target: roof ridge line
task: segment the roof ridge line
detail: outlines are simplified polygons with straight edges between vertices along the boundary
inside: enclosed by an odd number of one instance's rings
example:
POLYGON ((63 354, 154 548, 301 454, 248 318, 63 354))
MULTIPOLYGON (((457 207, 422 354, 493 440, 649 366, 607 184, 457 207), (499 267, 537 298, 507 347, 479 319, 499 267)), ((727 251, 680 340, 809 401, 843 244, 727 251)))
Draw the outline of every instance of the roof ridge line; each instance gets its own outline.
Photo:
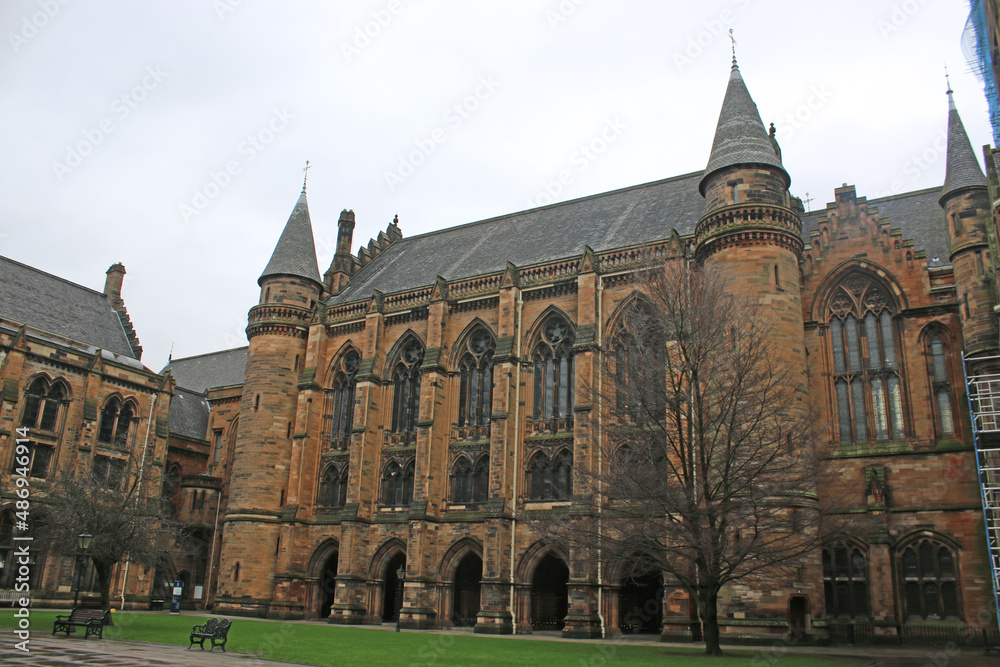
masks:
POLYGON ((455 230, 498 221, 536 211, 551 209, 609 195, 656 186, 668 182, 689 178, 703 174, 705 170, 699 170, 671 177, 597 193, 533 208, 526 209, 479 220, 459 224, 410 236, 404 237, 393 244, 450 232, 455 230))
POLYGON ((165 368, 174 363, 181 361, 200 358, 206 356, 215 355, 247 349, 248 351, 249 345, 210 352, 174 359, 169 362, 165 368))

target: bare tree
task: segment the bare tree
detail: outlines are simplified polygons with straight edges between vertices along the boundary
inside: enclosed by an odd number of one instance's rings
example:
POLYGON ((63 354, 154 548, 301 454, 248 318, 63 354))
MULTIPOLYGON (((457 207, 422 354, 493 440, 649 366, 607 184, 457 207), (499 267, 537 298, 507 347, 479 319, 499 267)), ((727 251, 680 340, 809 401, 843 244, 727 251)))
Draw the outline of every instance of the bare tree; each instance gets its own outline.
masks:
POLYGON ((594 388, 603 406, 602 463, 599 470, 582 471, 582 477, 600 506, 596 519, 564 521, 549 530, 577 546, 599 545, 605 557, 631 563, 632 574, 658 569, 673 575, 695 602, 703 625, 707 654, 720 654, 717 602, 722 586, 759 577, 786 578, 818 544, 822 513, 816 493, 820 456, 810 430, 801 383, 782 363, 784 356, 773 344, 772 325, 764 308, 753 300, 728 291, 721 275, 684 261, 674 261, 643 272, 636 282, 640 296, 625 306, 617 336, 603 344, 602 380, 594 388))
POLYGON ((109 609, 112 570, 116 563, 127 561, 154 568, 168 564, 173 551, 184 538, 179 526, 171 521, 169 504, 164 502, 150 468, 134 457, 123 459, 97 457, 91 471, 83 473, 64 470, 50 486, 42 501, 45 510, 35 537, 49 553, 76 556, 78 536, 86 532, 94 537, 86 555, 94 565, 103 609, 109 609))

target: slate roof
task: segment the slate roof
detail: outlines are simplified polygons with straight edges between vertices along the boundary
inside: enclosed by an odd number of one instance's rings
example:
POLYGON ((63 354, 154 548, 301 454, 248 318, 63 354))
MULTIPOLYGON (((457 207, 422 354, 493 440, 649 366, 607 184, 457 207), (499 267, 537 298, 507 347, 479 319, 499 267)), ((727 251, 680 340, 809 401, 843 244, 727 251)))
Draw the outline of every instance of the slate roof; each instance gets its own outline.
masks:
MULTIPOLYGON (((937 201, 941 191, 938 187, 875 199, 867 200, 869 212, 876 207, 880 220, 889 220, 892 227, 900 227, 904 238, 914 239, 915 249, 925 249, 928 267, 936 267, 950 265, 950 253, 944 212, 937 201)), ((809 232, 818 229, 818 219, 825 215, 825 208, 801 215, 804 239, 809 242, 809 232)))
POLYGON ((258 283, 266 277, 276 275, 288 275, 306 278, 322 284, 317 262, 313 233, 305 192, 303 190, 289 218, 270 259, 259 279, 258 283))
POLYGON ((170 371, 178 387, 204 395, 210 388, 243 384, 245 375, 248 353, 248 346, 190 357, 172 360, 162 369, 161 374, 170 371))
POLYGON ((952 91, 948 90, 949 110, 946 178, 944 185, 940 192, 941 199, 951 193, 964 188, 977 186, 986 187, 987 182, 974 153, 969 139, 952 97, 952 91))
POLYGON ((67 339, 88 348, 97 347, 131 359, 136 358, 118 314, 112 306, 107 296, 102 293, 4 257, 0 257, 0 317, 67 339))
POLYGON ((207 435, 207 428, 209 421, 209 404, 206 398, 200 394, 177 388, 171 400, 169 414, 169 431, 175 434, 198 439, 205 440, 207 435))
POLYGON ((681 235, 692 234, 706 206, 697 186, 703 172, 695 172, 667 179, 402 239, 395 242, 353 276, 346 289, 328 300, 331 305, 370 297, 375 289, 388 293, 434 283, 438 275, 448 280, 503 271, 509 261, 518 266, 527 266, 558 258, 582 255, 586 244, 598 252, 668 238, 674 228, 681 235))
POLYGON ((755 163, 772 165, 784 170, 761 120, 758 109, 748 91, 737 66, 734 60, 727 89, 721 110, 711 153, 704 175, 706 179, 714 171, 739 164, 750 164, 755 163))

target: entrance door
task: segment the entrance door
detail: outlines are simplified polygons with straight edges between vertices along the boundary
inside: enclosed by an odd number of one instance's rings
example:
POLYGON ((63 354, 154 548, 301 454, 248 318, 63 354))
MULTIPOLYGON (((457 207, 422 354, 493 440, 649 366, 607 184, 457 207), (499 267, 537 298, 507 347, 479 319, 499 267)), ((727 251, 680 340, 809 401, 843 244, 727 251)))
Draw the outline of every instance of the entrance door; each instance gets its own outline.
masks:
POLYGON ((662 610, 663 588, 661 574, 654 572, 626 578, 622 582, 619 594, 619 629, 624 633, 654 633, 659 634, 662 630, 662 610))
POLYGON ((789 621, 790 631, 793 638, 801 638, 806 634, 807 628, 807 616, 809 612, 808 599, 804 596, 792 596, 789 602, 789 621))
POLYGON ((568 585, 569 571, 567 565, 559 558, 549 553, 544 557, 535 570, 532 582, 532 628, 538 630, 561 630, 565 624, 564 620, 568 610, 568 585))
POLYGON ((337 573, 338 563, 338 552, 334 552, 329 558, 324 566, 320 579, 320 601, 319 618, 324 619, 328 618, 335 598, 335 578, 337 573))
POLYGON ((480 607, 480 584, 482 572, 482 560, 475 554, 469 553, 461 561, 456 569, 454 585, 454 606, 452 622, 457 626, 474 626, 480 607))
POLYGON ((402 592, 397 572, 400 568, 405 566, 406 559, 404 554, 397 554, 388 562, 383 578, 383 605, 382 618, 383 622, 393 622, 397 619, 399 610, 402 605, 402 592))

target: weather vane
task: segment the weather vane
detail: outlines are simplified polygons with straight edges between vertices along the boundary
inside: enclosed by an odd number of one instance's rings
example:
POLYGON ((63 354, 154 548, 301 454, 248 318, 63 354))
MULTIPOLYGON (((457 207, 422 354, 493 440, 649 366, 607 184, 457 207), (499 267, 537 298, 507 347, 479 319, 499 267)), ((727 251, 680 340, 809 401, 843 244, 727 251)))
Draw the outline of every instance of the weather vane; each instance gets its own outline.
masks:
POLYGON ((305 193, 306 191, 306 186, 308 173, 307 173, 310 168, 310 161, 306 160, 305 166, 302 171, 304 175, 302 192, 305 193))
POLYGON ((733 66, 735 67, 737 64, 735 52, 736 41, 734 37, 734 31, 731 27, 728 32, 732 43, 732 50, 733 66))
POLYGON ((946 63, 944 67, 945 71, 945 75, 946 79, 947 89, 946 93, 948 94, 952 94, 953 92, 950 85, 950 80, 948 72, 947 64, 946 63))

